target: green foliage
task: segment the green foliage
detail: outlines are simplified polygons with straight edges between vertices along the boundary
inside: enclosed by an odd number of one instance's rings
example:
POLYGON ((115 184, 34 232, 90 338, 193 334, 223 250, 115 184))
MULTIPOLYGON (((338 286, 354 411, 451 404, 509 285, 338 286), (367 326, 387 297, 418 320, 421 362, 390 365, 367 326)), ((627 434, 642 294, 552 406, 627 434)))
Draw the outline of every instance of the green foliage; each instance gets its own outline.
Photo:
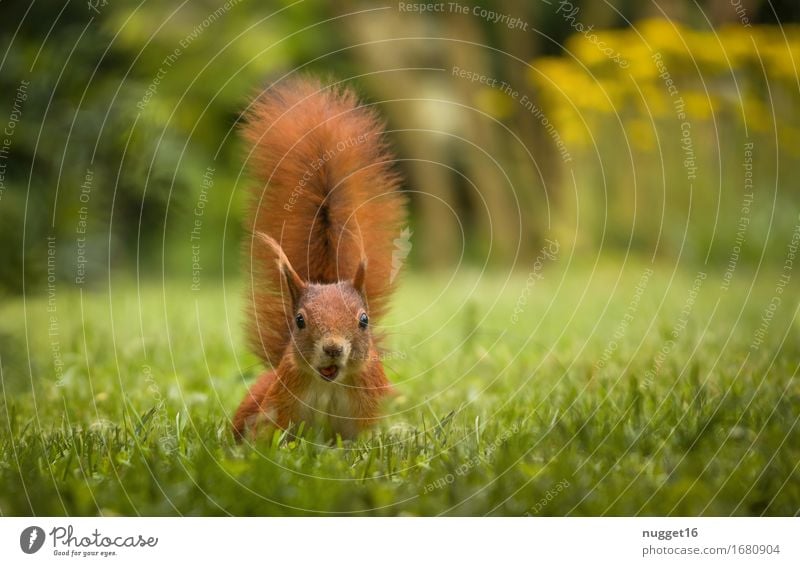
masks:
POLYGON ((570 270, 567 278, 552 265, 532 288, 523 280, 462 274, 450 283, 430 276, 404 280, 391 318, 387 369, 400 394, 387 405, 387 419, 356 442, 327 444, 309 430, 302 439, 260 438, 254 445, 236 446, 229 433, 229 416, 261 368, 241 346, 238 283, 189 294, 187 282, 172 281, 162 288, 116 280, 110 295, 59 291, 53 312, 44 298, 0 306, 3 401, 0 414, 0 514, 260 515, 264 514, 491 515, 651 515, 794 515, 800 508, 800 445, 797 326, 790 308, 778 311, 760 348, 749 349, 774 286, 775 274, 759 274, 752 289, 736 282, 717 302, 720 274, 710 273, 699 291, 686 327, 673 338, 695 275, 657 265, 628 325, 619 333, 645 266, 630 264, 619 279, 616 269, 570 270), (10 332, 25 307, 30 330, 25 337, 10 332), (674 341, 653 378, 648 376, 669 339, 674 341), (54 344, 64 367, 54 370, 54 344), (612 338, 618 345, 607 355, 612 338))
MULTIPOLYGON (((96 24, 89 25, 86 4, 69 2, 54 28, 30 26, 30 21, 47 22, 54 16, 41 6, 41 14, 28 15, 24 32, 10 41, 11 29, 5 29, 3 38, 10 46, 8 72, 3 72, 2 90, 13 99, 20 85, 28 82, 27 95, 21 106, 21 119, 11 142, 6 197, 0 207, 0 227, 9 245, 11 262, 0 267, 0 289, 21 290, 22 250, 27 251, 26 270, 28 290, 35 287, 45 274, 44 252, 46 235, 55 237, 61 250, 74 254, 80 208, 86 206, 89 218, 86 236, 92 243, 92 254, 98 259, 111 252, 119 259, 134 260, 138 244, 149 247, 153 243, 146 235, 136 238, 140 223, 153 224, 163 217, 171 189, 180 197, 187 187, 181 175, 173 180, 169 163, 177 156, 178 132, 168 132, 155 159, 148 140, 156 138, 156 125, 142 120, 134 132, 135 113, 133 105, 137 84, 126 80, 124 53, 109 49, 113 39, 96 24), (87 201, 80 198, 82 185, 88 186, 87 201)), ((57 274, 72 274, 69 261, 59 264, 57 274)), ((7 22, 13 22, 19 14, 6 13, 7 22)), ((24 4, 8 10, 23 12, 24 4)))
POLYGON ((783 234, 795 226, 797 195, 791 184, 800 133, 795 66, 800 38, 796 26, 775 27, 776 21, 797 20, 796 10, 788 6, 752 8, 753 27, 743 27, 732 9, 726 17, 737 25, 721 25, 725 10, 702 13, 694 7, 675 7, 671 19, 643 20, 647 7, 633 2, 614 10, 594 3, 573 2, 580 11, 569 17, 561 4, 485 1, 480 8, 527 26, 517 30, 492 19, 458 12, 413 14, 367 2, 274 2, 201 0, 180 3, 117 1, 109 2, 5 3, 0 28, 4 54, 0 64, 0 117, 18 117, 0 184, 0 294, 45 291, 47 236, 56 237, 55 276, 62 281, 75 278, 79 223, 85 221, 88 280, 95 286, 104 283, 110 271, 164 271, 180 276, 191 252, 186 246, 204 170, 216 171, 202 230, 205 274, 226 270, 227 264, 209 259, 236 257, 243 196, 250 181, 242 168, 246 152, 235 136, 237 120, 253 95, 287 74, 305 72, 348 82, 386 117, 411 199, 411 222, 417 242, 437 242, 435 246, 416 246, 408 261, 421 265, 453 265, 460 259, 503 266, 536 253, 544 238, 554 236, 580 253, 623 249, 642 255, 725 262, 737 248, 746 261, 776 261, 784 252, 783 234), (657 50, 685 102, 690 131, 683 127, 653 55, 657 50), (753 206, 745 203, 745 143, 752 143, 753 206), (682 132, 690 132, 698 178, 689 180, 682 132), (596 45, 600 40, 632 64, 623 70, 596 45), (560 155, 553 132, 569 151, 569 161, 560 155), (594 41, 579 32, 577 23, 594 29, 594 41), (92 175, 87 201, 81 200, 87 175, 92 175))
POLYGON ((561 228, 566 236, 573 235, 580 250, 596 250, 602 240, 616 248, 631 248, 638 253, 673 257, 687 253, 692 260, 723 262, 735 251, 751 263, 762 257, 775 262, 785 254, 783 235, 791 232, 798 221, 794 205, 799 197, 788 181, 792 176, 800 153, 797 137, 800 132, 800 98, 796 69, 789 63, 800 50, 800 29, 788 25, 785 33, 771 25, 745 27, 737 23, 698 30, 664 18, 640 20, 632 27, 594 31, 595 42, 576 32, 566 43, 569 56, 536 58, 528 80, 539 89, 543 109, 576 158, 566 182, 579 188, 571 206, 580 206, 581 214, 561 228), (596 42, 624 58, 622 64, 614 63, 596 42))
MULTIPOLYGON (((241 168, 241 152, 231 131, 248 100, 269 77, 291 66, 310 49, 329 49, 332 41, 325 39, 310 44, 303 38, 290 38, 290 31, 304 27, 317 16, 300 9, 269 18, 275 8, 247 2, 222 11, 223 3, 203 0, 178 11, 167 3, 107 2, 93 10, 84 2, 67 2, 61 12, 48 3, 17 3, 3 7, 0 42, 6 50, 0 75, 3 125, 18 103, 17 124, 11 141, 0 199, 0 236, 7 250, 0 265, 0 292, 22 292, 24 270, 26 291, 41 290, 47 272, 44 259, 47 236, 56 237, 58 256, 56 275, 67 280, 74 277, 78 224, 84 216, 92 282, 100 282, 107 274, 106 257, 114 258, 114 269, 158 269, 163 242, 182 241, 183 229, 191 223, 197 173, 211 166, 232 178, 241 168), (89 192, 81 191, 90 175, 89 192)), ((218 191, 217 212, 205 229, 220 241, 228 192, 218 191)))

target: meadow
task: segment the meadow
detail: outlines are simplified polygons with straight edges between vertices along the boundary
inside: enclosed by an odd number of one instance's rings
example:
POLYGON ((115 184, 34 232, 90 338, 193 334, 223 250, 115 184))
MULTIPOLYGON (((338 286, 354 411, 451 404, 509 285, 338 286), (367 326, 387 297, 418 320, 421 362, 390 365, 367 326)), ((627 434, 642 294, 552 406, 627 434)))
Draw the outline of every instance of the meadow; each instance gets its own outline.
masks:
POLYGON ((721 270, 603 259, 599 265, 573 264, 564 256, 531 272, 511 275, 462 270, 455 275, 410 273, 401 282, 392 313, 385 321, 387 371, 399 394, 387 403, 385 421, 355 442, 327 442, 308 430, 300 440, 279 435, 238 446, 229 432, 229 419, 243 393, 262 368, 245 348, 241 324, 241 284, 238 280, 207 281, 194 293, 188 281, 114 278, 107 289, 79 289, 60 284, 56 293, 0 302, 0 487, 0 515, 32 515, 795 515, 800 511, 800 392, 797 306, 787 297, 763 327, 779 272, 739 270, 725 291, 721 270))

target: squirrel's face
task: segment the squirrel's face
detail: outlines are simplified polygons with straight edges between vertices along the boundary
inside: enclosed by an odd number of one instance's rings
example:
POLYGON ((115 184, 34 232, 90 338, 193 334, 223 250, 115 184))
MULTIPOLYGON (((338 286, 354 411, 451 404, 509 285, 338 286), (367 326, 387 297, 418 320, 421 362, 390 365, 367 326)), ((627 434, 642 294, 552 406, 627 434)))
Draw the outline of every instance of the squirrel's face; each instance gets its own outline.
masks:
POLYGON ((352 280, 329 284, 314 284, 303 281, 293 268, 278 242, 266 234, 258 233, 259 238, 273 250, 277 257, 277 265, 288 292, 287 299, 291 301, 294 319, 290 322, 292 329, 292 342, 298 366, 326 381, 340 380, 360 370, 369 355, 371 344, 369 321, 365 299, 366 259, 361 260, 352 280))
POLYGON ((335 284, 309 284, 297 302, 292 337, 297 364, 326 381, 341 380, 347 375, 360 370, 369 353, 371 340, 367 310, 361 295, 349 281, 335 284))

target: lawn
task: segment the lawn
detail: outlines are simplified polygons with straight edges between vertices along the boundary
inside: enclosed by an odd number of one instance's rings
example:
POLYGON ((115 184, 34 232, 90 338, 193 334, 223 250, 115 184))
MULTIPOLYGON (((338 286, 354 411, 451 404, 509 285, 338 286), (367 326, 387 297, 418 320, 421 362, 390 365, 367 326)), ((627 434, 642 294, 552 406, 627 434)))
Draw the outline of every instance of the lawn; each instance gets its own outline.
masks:
POLYGON ((797 302, 786 293, 771 319, 762 320, 775 292, 778 273, 737 270, 729 289, 722 290, 722 270, 706 269, 705 280, 693 268, 629 263, 564 268, 565 257, 525 274, 409 274, 401 283, 387 326, 387 370, 399 394, 386 404, 386 421, 354 443, 326 443, 309 431, 303 439, 262 438, 250 445, 235 445, 227 425, 232 412, 261 367, 245 348, 241 328, 241 283, 205 280, 197 293, 184 281, 114 281, 109 289, 80 290, 60 282, 51 300, 46 294, 0 302, 0 371, 0 514, 5 515, 265 515, 346 514, 409 515, 794 515, 800 511, 800 394, 797 302))

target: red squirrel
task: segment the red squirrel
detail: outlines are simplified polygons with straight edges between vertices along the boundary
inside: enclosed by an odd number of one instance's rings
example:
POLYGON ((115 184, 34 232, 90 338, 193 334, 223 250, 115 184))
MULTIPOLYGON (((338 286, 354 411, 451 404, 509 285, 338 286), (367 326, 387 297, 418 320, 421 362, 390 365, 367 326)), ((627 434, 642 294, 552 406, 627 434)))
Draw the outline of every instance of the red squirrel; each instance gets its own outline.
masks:
POLYGON ((242 134, 250 152, 247 165, 258 184, 252 187, 245 223, 244 262, 248 276, 246 302, 247 337, 252 350, 273 369, 262 374, 242 400, 233 419, 233 433, 238 441, 259 430, 287 429, 301 423, 350 440, 380 417, 380 401, 392 390, 380 360, 375 324, 385 312, 392 289, 392 247, 405 219, 405 202, 381 121, 374 109, 361 105, 352 89, 323 86, 318 80, 305 77, 281 82, 257 96, 246 113, 242 134))

